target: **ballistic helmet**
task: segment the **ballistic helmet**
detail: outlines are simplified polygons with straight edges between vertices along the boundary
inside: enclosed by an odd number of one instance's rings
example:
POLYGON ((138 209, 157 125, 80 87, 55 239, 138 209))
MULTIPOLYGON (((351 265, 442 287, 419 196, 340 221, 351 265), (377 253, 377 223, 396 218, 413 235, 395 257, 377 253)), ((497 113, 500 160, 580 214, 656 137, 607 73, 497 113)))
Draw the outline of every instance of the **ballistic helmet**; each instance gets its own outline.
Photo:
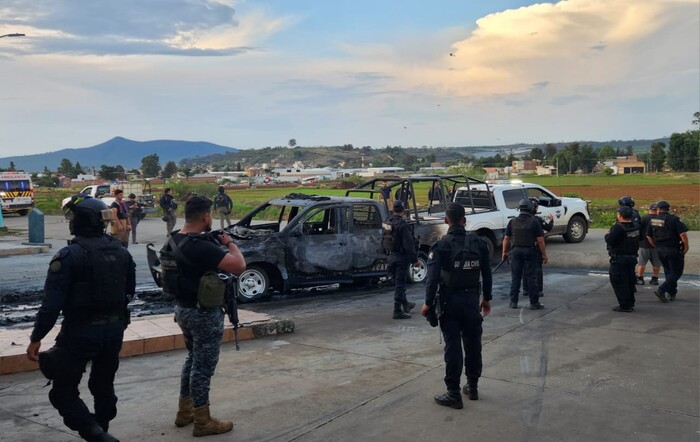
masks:
POLYGON ((635 204, 634 200, 629 196, 622 196, 619 200, 618 202, 620 206, 627 206, 632 208, 635 204))
POLYGON ((395 200, 393 204, 393 211, 399 213, 403 212, 405 210, 405 206, 402 200, 395 200))
POLYGON ((529 199, 532 203, 535 211, 536 211, 538 206, 539 206, 539 199, 535 197, 530 197, 529 199))
POLYGON ((77 194, 72 196, 70 201, 64 205, 63 209, 66 217, 69 221, 69 227, 71 235, 80 236, 101 236, 104 232, 106 223, 112 219, 112 211, 100 200, 85 194, 77 194))
POLYGON ((521 199, 519 202, 518 209, 522 212, 526 212, 533 213, 533 203, 528 199, 521 199))

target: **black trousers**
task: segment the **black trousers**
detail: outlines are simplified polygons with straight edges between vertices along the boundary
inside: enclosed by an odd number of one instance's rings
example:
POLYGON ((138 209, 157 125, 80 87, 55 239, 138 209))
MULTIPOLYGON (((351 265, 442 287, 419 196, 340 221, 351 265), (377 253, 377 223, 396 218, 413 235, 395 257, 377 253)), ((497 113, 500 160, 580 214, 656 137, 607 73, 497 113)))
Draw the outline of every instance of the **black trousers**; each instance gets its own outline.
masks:
POLYGON ((517 303, 519 298, 519 293, 522 281, 525 295, 529 297, 531 303, 537 303, 539 299, 539 291, 537 282, 536 263, 538 258, 536 249, 533 247, 514 247, 511 252, 510 256, 511 264, 511 287, 510 296, 511 302, 517 303))
POLYGON ((634 293, 636 286, 636 278, 635 269, 638 257, 630 255, 619 255, 610 258, 609 277, 620 307, 625 308, 632 308, 635 304, 635 297, 634 293))
POLYGON ((389 272, 392 276, 395 284, 394 298, 394 302, 404 304, 407 302, 406 293, 406 287, 409 274, 408 275, 410 262, 407 258, 400 255, 391 255, 389 267, 389 272))
POLYGON ((114 378, 119 365, 119 354, 123 339, 124 323, 119 321, 110 324, 75 326, 64 326, 56 339, 56 346, 65 348, 70 355, 64 363, 71 365, 69 372, 53 380, 49 398, 51 403, 61 415, 66 426, 76 431, 82 431, 97 423, 105 429, 117 413, 117 399, 114 389, 114 378), (94 399, 94 414, 91 414, 88 408, 81 398, 78 387, 80 383, 88 361, 92 361, 88 384, 89 389, 94 399))
POLYGON ((677 293, 677 283, 684 271, 684 255, 676 248, 669 248, 661 247, 657 250, 664 269, 665 281, 660 285, 658 289, 660 293, 668 293, 675 296, 677 293))
MULTIPOLYGON (((481 342, 483 318, 478 309, 478 303, 475 309, 474 305, 462 306, 451 306, 447 303, 440 318, 440 327, 445 341, 444 358, 446 365, 446 374, 444 380, 448 391, 459 390, 462 369, 464 365, 466 377, 477 382, 482 372, 482 346, 481 342)), ((473 295, 478 300, 478 294, 473 295)))

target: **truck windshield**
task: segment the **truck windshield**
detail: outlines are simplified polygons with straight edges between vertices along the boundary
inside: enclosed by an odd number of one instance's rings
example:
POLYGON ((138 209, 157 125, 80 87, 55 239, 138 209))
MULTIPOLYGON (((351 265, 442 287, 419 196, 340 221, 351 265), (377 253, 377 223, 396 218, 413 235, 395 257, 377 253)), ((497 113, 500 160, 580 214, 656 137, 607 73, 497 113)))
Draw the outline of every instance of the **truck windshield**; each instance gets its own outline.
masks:
POLYGON ((7 191, 30 190, 30 184, 29 180, 0 180, 0 190, 7 191))

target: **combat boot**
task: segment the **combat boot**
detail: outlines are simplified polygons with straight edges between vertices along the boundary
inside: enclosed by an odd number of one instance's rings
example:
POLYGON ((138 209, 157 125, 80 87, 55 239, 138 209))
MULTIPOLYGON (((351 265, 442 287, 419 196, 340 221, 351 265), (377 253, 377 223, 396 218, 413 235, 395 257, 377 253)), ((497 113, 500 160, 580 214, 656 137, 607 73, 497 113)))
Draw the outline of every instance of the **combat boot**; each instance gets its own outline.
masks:
POLYGON ((658 277, 656 277, 652 276, 650 279, 650 285, 658 286, 659 285, 658 281, 658 277))
POLYGON ((191 397, 179 397, 179 408, 176 416, 175 425, 178 427, 183 427, 190 424, 194 422, 194 413, 193 402, 191 397))
POLYGON ((403 311, 406 313, 410 313, 410 312, 416 305, 416 304, 412 302, 406 301, 403 305, 403 311))
POLYGON ((211 417, 210 414, 209 404, 200 407, 194 408, 194 421, 193 436, 197 437, 220 434, 228 432, 233 429, 233 423, 229 421, 220 421, 211 417))
POLYGON ((638 276, 637 279, 636 284, 639 285, 645 285, 645 282, 643 277, 638 276))
POLYGON ((440 395, 436 395, 434 398, 435 402, 439 405, 449 407, 456 409, 463 409, 463 402, 458 390, 448 390, 447 392, 440 395))
POLYGON ((412 316, 409 314, 404 312, 403 308, 403 304, 399 302, 395 302, 394 304, 393 319, 410 319, 412 316))
POLYGON ((463 388, 463 393, 471 400, 479 400, 478 391, 478 378, 474 379, 468 379, 468 383, 463 388))
POLYGON ((119 442, 119 440, 103 430, 97 423, 93 423, 92 425, 79 431, 79 435, 86 441, 91 442, 119 442))

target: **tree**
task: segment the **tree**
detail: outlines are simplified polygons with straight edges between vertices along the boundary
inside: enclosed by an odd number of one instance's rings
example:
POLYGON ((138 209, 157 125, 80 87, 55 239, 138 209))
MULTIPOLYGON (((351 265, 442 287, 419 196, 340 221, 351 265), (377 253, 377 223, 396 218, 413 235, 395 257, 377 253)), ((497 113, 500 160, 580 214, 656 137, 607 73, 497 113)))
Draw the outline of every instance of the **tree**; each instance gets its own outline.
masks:
POLYGON ((625 149, 625 156, 630 156, 634 155, 633 146, 631 145, 627 145, 625 149))
POLYGON ((166 178, 170 178, 177 173, 178 168, 175 162, 171 160, 166 163, 164 168, 163 168, 160 176, 165 179, 166 178))
POLYGON ((432 163, 436 162, 436 156, 435 154, 431 152, 426 156, 426 160, 428 163, 432 163))
POLYGON ((159 156, 156 154, 152 154, 142 158, 141 163, 142 163, 141 167, 142 173, 144 177, 157 177, 161 169, 161 166, 159 162, 159 156))
POLYGON ((593 169, 597 163, 597 152, 590 144, 586 144, 581 146, 579 159, 580 161, 580 166, 583 170, 584 173, 590 173, 593 169))
POLYGON ((14 162, 12 161, 10 161, 9 167, 9 171, 16 171, 16 167, 14 162))
POLYGON ((659 171, 663 169, 663 166, 666 159, 666 154, 665 149, 666 145, 662 142, 656 142, 651 145, 651 150, 649 156, 649 162, 651 170, 655 171, 659 171))
POLYGON ((604 161, 608 159, 614 158, 616 153, 615 149, 611 146, 610 145, 606 145, 602 147, 601 147, 598 152, 598 156, 599 160, 604 161))
POLYGON ((118 172, 114 166, 110 166, 102 164, 100 169, 98 173, 98 174, 102 179, 111 181, 116 180, 118 176, 118 172))
POLYGON ((75 168, 74 169, 76 176, 80 174, 85 174, 85 172, 79 162, 76 162, 75 168))
POLYGON ((242 167, 240 161, 237 161, 235 167, 235 171, 240 172, 242 171, 242 167))
POLYGON ((535 160, 543 160, 545 155, 544 151, 540 148, 539 147, 536 147, 532 148, 529 155, 530 159, 535 160))
POLYGON ((117 175, 117 179, 124 180, 126 179, 126 172, 123 166, 122 165, 119 165, 115 166, 115 172, 117 175))
POLYGON ((57 172, 71 178, 76 178, 77 174, 75 173, 75 169, 71 161, 67 158, 63 158, 60 163, 59 168, 58 166, 57 172))
POLYGON ((288 143, 289 147, 294 148, 297 144, 296 140, 293 138, 288 141, 288 143))
POLYGON ((551 144, 546 144, 544 149, 544 153, 546 157, 552 161, 557 152, 557 148, 555 145, 551 144))

